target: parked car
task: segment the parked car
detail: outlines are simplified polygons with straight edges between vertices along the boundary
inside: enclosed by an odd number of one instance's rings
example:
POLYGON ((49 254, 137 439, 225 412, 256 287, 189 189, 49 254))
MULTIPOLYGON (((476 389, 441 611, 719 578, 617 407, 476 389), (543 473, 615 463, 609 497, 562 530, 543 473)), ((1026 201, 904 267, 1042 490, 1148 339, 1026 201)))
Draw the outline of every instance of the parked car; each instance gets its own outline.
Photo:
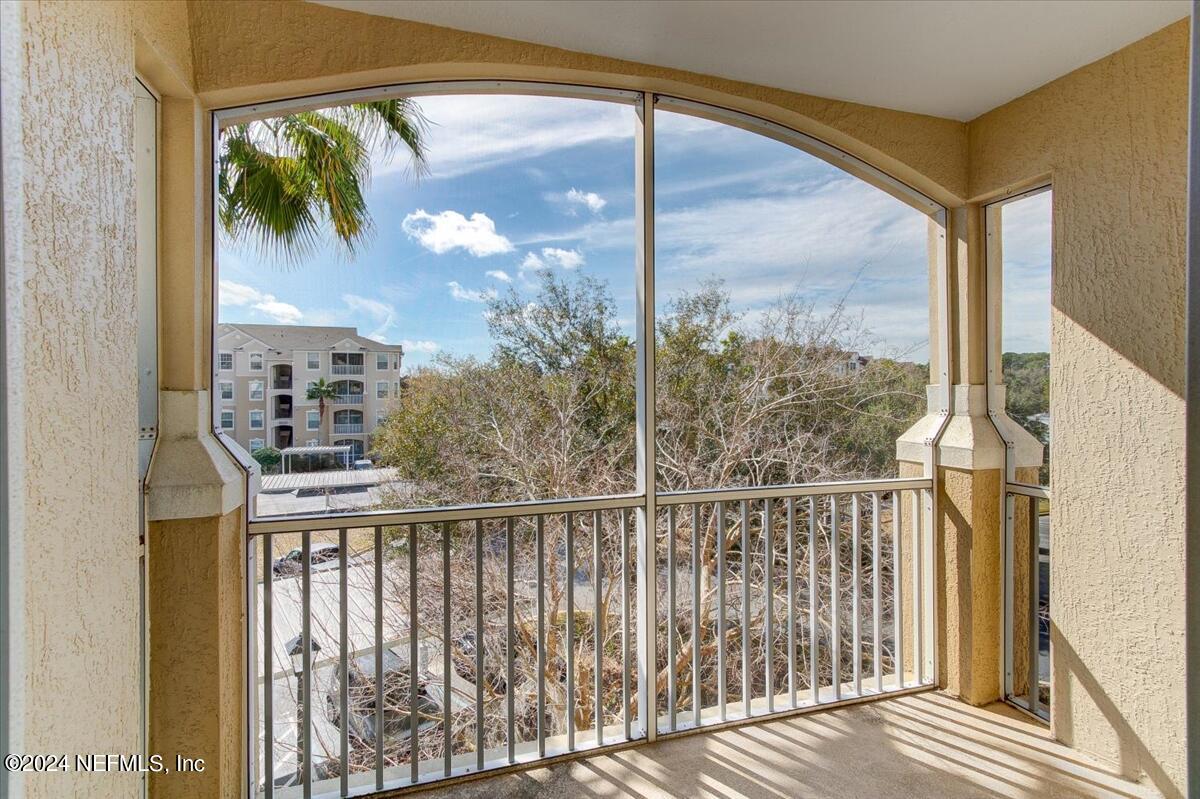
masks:
POLYGON ((374 463, 368 459, 360 459, 353 462, 353 470, 367 470, 374 469, 375 467, 374 463))
MULTIPOLYGON (((296 575, 302 573, 303 548, 295 548, 275 561, 272 567, 272 571, 275 576, 283 576, 296 575)), ((310 552, 310 563, 312 567, 316 567, 335 562, 339 559, 340 549, 338 544, 328 543, 312 545, 310 552)))

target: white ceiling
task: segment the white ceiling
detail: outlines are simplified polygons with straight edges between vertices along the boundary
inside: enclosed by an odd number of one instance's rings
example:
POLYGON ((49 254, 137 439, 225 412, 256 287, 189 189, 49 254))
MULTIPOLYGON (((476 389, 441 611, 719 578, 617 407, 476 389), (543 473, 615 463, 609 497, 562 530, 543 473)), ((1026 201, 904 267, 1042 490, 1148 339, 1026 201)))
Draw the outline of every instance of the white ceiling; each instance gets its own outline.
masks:
POLYGON ((575 0, 571 3, 516 0, 314 0, 328 6, 405 19, 747 81, 815 95, 952 118, 965 121, 1189 15, 1190 0, 793 0, 575 0))

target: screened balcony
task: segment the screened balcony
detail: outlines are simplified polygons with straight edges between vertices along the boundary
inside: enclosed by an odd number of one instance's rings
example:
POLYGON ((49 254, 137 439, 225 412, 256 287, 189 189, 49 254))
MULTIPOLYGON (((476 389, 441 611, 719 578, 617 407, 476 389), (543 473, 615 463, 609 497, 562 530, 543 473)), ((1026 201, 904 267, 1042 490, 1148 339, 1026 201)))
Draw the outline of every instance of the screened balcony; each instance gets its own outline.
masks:
POLYGON ((0 794, 172 799, 398 795, 1182 797, 1189 787, 1190 618, 1188 425, 1200 369, 1187 346, 1188 142, 1191 32, 1182 0, 1018 4, 992 3, 406 3, 366 0, 151 3, 2 2, 4 364, 0 586, 0 747, 11 752, 180 753, 205 760, 203 772, 3 773, 0 794), (338 448, 338 460, 283 476, 265 439, 280 449, 338 448), (287 363, 306 423, 239 404, 280 391, 287 363), (387 350, 405 356, 386 376, 365 358, 387 350), (370 437, 337 426, 358 424, 350 410, 374 414, 370 437))

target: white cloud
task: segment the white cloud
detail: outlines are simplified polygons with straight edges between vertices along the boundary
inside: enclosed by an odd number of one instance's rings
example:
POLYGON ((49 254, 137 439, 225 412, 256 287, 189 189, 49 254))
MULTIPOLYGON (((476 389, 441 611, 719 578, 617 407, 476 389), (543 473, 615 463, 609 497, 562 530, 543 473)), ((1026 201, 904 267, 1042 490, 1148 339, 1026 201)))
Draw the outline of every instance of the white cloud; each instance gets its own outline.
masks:
MULTIPOLYGON (((447 96, 419 98, 417 102, 431 124, 426 137, 428 146, 427 165, 432 178, 449 178, 515 161, 535 159, 547 153, 588 144, 628 140, 631 148, 634 134, 633 108, 617 104, 567 98, 506 95, 447 96)), ((373 157, 375 174, 402 173, 411 168, 408 159, 400 156, 385 163, 380 152, 373 157)))
POLYGON ((365 335, 370 338, 386 342, 387 331, 393 324, 395 317, 395 310, 392 305, 374 299, 352 294, 343 294, 342 299, 349 308, 367 316, 376 324, 375 329, 365 335))
POLYGON ((303 315, 299 308, 291 304, 279 301, 270 295, 264 295, 263 301, 252 306, 270 317, 280 324, 294 325, 302 321, 303 315))
POLYGON ((521 271, 532 271, 555 267, 571 270, 581 267, 587 261, 579 250, 550 247, 544 247, 540 254, 533 252, 528 252, 520 265, 521 271))
POLYGON ((441 348, 436 342, 429 340, 415 340, 403 339, 400 343, 406 353, 416 353, 431 354, 436 352, 441 348))
POLYGON ((479 258, 512 251, 514 247, 506 237, 497 233, 494 221, 482 212, 474 212, 469 219, 456 211, 448 210, 432 215, 421 208, 403 218, 402 228, 407 235, 435 254, 443 254, 459 248, 479 258))
POLYGON ((466 289, 456 281, 451 281, 446 284, 450 289, 451 295, 454 299, 467 302, 484 303, 496 297, 496 292, 491 289, 481 291, 466 289))
POLYGON ((538 270, 546 268, 547 264, 534 252, 528 252, 520 265, 520 269, 523 271, 538 270))
POLYGON ((502 270, 487 270, 486 275, 499 281, 506 283, 512 283, 512 277, 506 272, 502 270))
POLYGON ((565 195, 566 200, 570 203, 585 206, 594 213, 599 213, 608 202, 595 192, 584 192, 572 187, 565 195))
POLYGON ((305 316, 297 306, 279 300, 273 295, 261 292, 250 286, 222 279, 219 283, 220 297, 220 304, 228 306, 248 307, 260 312, 278 324, 298 324, 305 316))
POLYGON ((547 262, 569 270, 581 267, 585 262, 584 256, 577 250, 569 250, 558 248, 547 247, 542 249, 542 256, 547 262))

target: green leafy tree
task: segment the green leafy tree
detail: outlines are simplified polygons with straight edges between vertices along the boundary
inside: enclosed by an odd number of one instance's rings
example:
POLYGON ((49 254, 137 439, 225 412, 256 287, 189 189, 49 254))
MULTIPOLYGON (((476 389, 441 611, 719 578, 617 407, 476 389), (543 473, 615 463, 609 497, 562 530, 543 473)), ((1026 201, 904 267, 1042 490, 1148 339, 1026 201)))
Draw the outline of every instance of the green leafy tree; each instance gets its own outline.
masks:
POLYGON ((275 473, 278 469, 282 456, 278 449, 271 447, 264 447, 254 450, 251 454, 254 459, 259 463, 265 473, 270 474, 275 473))
POLYGON ((368 237, 373 224, 364 198, 374 154, 389 158, 399 149, 407 150, 418 172, 426 166, 425 121, 415 103, 406 99, 392 99, 340 106, 233 125, 222 132, 218 168, 219 221, 225 233, 234 241, 255 240, 261 249, 293 261, 310 252, 328 230, 349 255, 368 237))
MULTIPOLYGON (((1049 444, 1050 429, 1039 417, 1049 413, 1050 405, 1050 354, 1045 352, 1024 353, 1006 352, 1002 354, 1002 367, 1006 389, 1006 408, 1008 415, 1044 444, 1049 444)), ((1048 452, 1040 471, 1040 478, 1043 483, 1049 482, 1049 461, 1048 452)))

